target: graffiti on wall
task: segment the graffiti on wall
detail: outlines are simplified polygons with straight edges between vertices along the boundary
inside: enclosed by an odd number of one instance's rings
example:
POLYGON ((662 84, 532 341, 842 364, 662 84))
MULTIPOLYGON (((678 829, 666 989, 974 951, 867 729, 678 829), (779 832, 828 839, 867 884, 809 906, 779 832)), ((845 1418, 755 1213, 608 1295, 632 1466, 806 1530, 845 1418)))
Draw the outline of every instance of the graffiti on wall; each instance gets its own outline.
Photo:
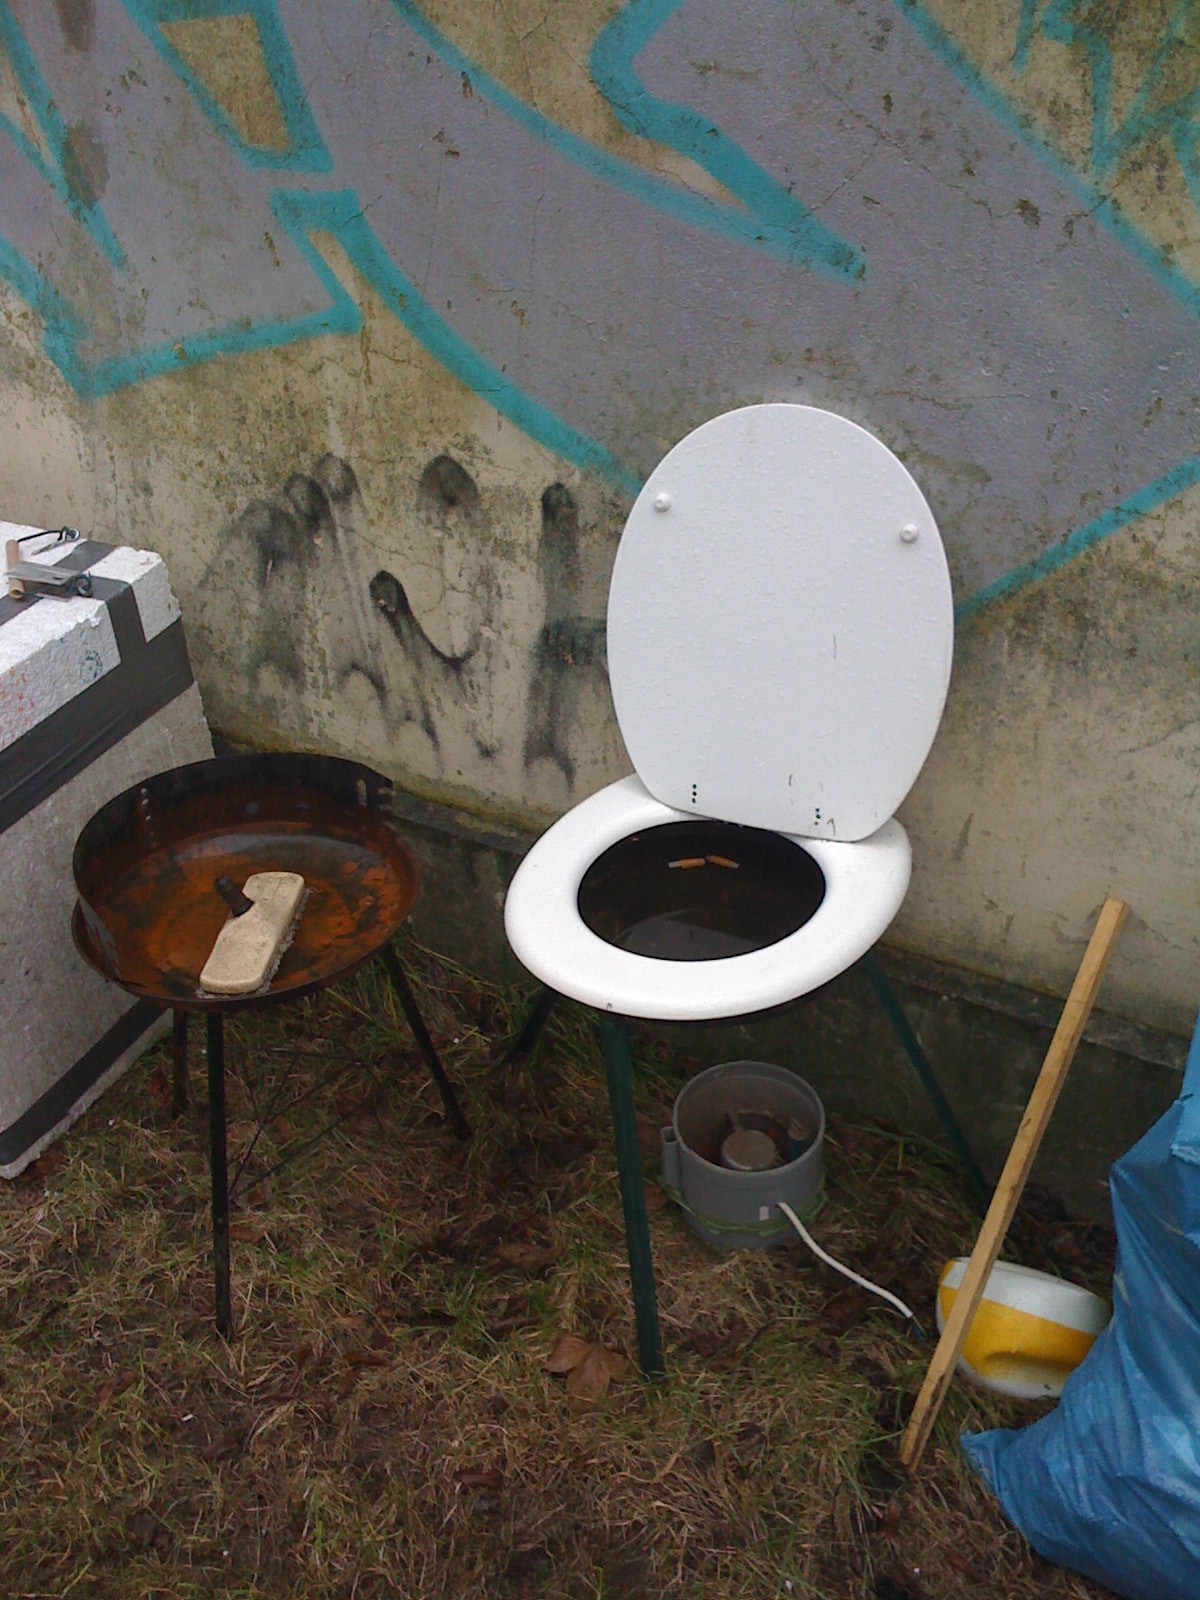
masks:
MULTIPOLYGON (((45 353, 81 395, 94 398, 201 361, 360 328, 362 312, 326 257, 331 239, 391 314, 452 374, 561 459, 630 492, 674 439, 720 407, 782 395, 834 406, 870 426, 904 457, 939 511, 963 611, 1030 581, 1200 478, 1194 373, 1200 348, 1200 254, 1162 240, 1121 196, 1132 167, 1149 162, 1193 207, 1200 205, 1194 7, 1180 2, 1148 43, 1135 89, 1118 96, 1104 9, 1073 0, 1012 0, 1004 68, 979 66, 953 31, 964 8, 902 0, 861 8, 815 0, 801 8, 771 0, 629 0, 593 41, 590 76, 619 124, 705 174, 707 189, 620 158, 528 105, 457 47, 412 0, 340 0, 335 30, 313 0, 0 0, 0 272, 43 321, 45 353), (1046 50, 1080 65, 1088 138, 1061 148, 1022 96, 1046 50), (230 25, 250 52, 251 92, 239 99, 211 68, 230 25)), ((420 723, 435 700, 466 696, 481 654, 425 654, 420 723)), ((398 649, 419 652, 412 619, 382 573, 375 595, 398 649)), ((565 654, 591 659, 578 639, 565 654)))
MULTIPOLYGON (((435 771, 450 776, 454 759, 496 760, 514 678, 528 684, 523 729, 511 743, 526 773, 546 762, 572 794, 580 766, 576 746, 587 723, 578 713, 583 695, 597 694, 608 704, 604 617, 583 614, 580 512, 571 490, 556 482, 543 492, 537 562, 544 617, 518 673, 502 671, 496 649, 502 633, 522 634, 519 620, 506 612, 492 556, 477 561, 464 581, 471 598, 469 636, 457 650, 436 642, 416 615, 403 575, 371 568, 368 511, 353 465, 331 453, 287 479, 274 495, 252 501, 228 524, 198 590, 192 645, 200 660, 218 648, 226 670, 208 677, 211 706, 221 727, 247 726, 247 704, 254 732, 265 722, 303 736, 316 707, 343 707, 357 685, 369 700, 390 742, 411 728, 424 740, 435 771)), ((431 548, 490 550, 492 515, 467 469, 445 453, 430 461, 418 480, 416 517, 427 522, 431 548)))

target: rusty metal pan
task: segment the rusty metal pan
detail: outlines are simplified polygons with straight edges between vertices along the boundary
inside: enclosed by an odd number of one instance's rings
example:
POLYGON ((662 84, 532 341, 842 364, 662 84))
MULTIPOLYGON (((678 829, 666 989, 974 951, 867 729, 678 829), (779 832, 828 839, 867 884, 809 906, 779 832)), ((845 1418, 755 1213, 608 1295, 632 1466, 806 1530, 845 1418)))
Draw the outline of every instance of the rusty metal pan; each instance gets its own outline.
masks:
POLYGON ((80 954, 104 976, 141 998, 183 1010, 234 1009, 312 991, 354 970, 380 952, 402 925, 418 896, 418 866, 386 819, 393 791, 389 781, 357 763, 319 756, 255 754, 217 758, 174 769, 138 784, 106 804, 86 824, 75 845, 73 869, 78 898, 71 929, 80 954), (225 876, 239 887, 251 873, 274 870, 299 872, 307 890, 293 937, 269 983, 256 994, 234 998, 205 995, 197 977, 230 911, 214 883, 225 876))

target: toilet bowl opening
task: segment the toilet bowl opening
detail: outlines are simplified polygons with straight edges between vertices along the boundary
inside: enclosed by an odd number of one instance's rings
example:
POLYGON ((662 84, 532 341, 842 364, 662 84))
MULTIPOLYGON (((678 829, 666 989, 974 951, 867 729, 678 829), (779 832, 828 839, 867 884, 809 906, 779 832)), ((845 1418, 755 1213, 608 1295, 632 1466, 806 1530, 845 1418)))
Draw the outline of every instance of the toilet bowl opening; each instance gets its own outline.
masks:
POLYGON ((765 948, 797 931, 816 913, 825 895, 825 877, 813 857, 798 843, 768 831, 707 819, 662 824, 626 836, 597 857, 584 875, 578 893, 578 910, 587 927, 607 943, 641 956, 668 961, 721 960, 765 948))

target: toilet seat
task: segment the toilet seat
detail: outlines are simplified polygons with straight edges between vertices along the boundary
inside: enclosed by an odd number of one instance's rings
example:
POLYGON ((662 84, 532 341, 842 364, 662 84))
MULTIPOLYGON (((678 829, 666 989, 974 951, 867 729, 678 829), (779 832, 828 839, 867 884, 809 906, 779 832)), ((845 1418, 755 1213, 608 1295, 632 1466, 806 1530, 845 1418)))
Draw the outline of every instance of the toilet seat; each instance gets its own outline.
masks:
POLYGON ((936 733, 948 688, 953 642, 953 614, 947 562, 933 515, 907 469, 878 439, 844 417, 800 404, 764 404, 721 414, 680 441, 654 470, 630 512, 615 559, 608 609, 608 666, 616 717, 636 773, 578 804, 538 840, 517 871, 506 898, 504 925, 515 955, 550 989, 617 1016, 684 1022, 739 1017, 787 1003, 835 978, 866 954, 892 921, 906 894, 912 862, 907 835, 892 815, 919 773, 936 733), (577 899, 584 875, 604 852, 637 831, 701 818, 767 830, 806 850, 825 876, 825 896, 809 920, 773 943, 730 957, 695 960, 662 959, 610 944, 584 922, 577 899))
POLYGON ((602 852, 632 833, 666 823, 695 820, 696 812, 675 809, 654 798, 636 775, 613 783, 576 806, 540 837, 517 870, 505 903, 505 931, 516 957, 550 989, 602 1011, 625 1017, 677 1022, 729 1019, 786 1003, 838 976, 868 951, 891 922, 902 902, 910 879, 911 853, 905 830, 892 818, 868 839, 855 843, 797 838, 827 879, 824 899, 812 917, 794 933, 764 948, 730 958, 690 962, 657 959, 628 952, 602 939, 583 922, 577 903, 582 877, 602 852))
POLYGON ((900 460, 878 439, 845 417, 809 406, 777 403, 745 407, 715 417, 678 442, 653 471, 629 514, 614 563, 607 612, 608 672, 616 715, 633 767, 651 794, 673 808, 788 835, 841 840, 866 839, 894 814, 924 764, 942 716, 954 642, 949 570, 935 520, 918 486, 900 460))

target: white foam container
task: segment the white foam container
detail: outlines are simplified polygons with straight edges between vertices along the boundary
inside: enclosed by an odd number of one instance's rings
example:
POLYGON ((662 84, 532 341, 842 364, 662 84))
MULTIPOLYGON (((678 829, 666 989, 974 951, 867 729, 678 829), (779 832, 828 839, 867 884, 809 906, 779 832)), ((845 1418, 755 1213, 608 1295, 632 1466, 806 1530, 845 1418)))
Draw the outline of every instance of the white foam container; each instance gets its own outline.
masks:
MULTIPOLYGON (((0 589, 0 901, 9 911, 0 921, 0 1177, 12 1178, 61 1134, 167 1023, 165 1017, 100 977, 76 953, 69 929, 75 897, 71 863, 75 840, 84 823, 107 800, 153 773, 213 755, 211 739, 187 657, 178 607, 162 559, 153 552, 86 542, 58 544, 50 536, 21 545, 21 560, 48 565, 66 561, 90 575, 93 595, 13 601, 0 589)), ((37 530, 0 521, 0 548, 37 530)))

